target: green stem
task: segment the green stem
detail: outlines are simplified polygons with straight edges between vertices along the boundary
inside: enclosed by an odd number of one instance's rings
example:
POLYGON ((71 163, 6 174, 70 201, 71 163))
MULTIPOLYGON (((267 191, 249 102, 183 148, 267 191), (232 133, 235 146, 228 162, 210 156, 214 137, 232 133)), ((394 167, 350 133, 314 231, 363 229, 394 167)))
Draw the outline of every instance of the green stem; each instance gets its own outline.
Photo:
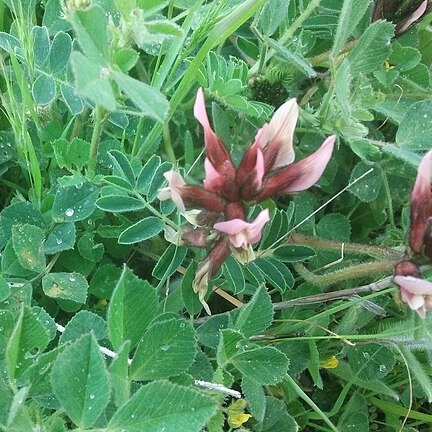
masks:
MULTIPOLYGON (((170 102, 170 108, 167 116, 166 123, 170 120, 176 111, 179 105, 190 89, 196 80, 197 72, 209 51, 223 42, 244 23, 257 12, 260 7, 263 6, 266 0, 247 0, 236 7, 216 24, 203 44, 189 65, 173 95, 170 102)), ((149 136, 143 146, 137 152, 137 157, 142 158, 148 150, 152 148, 155 140, 159 137, 163 130, 163 124, 157 123, 153 128, 149 136)))
POLYGON ((167 154, 168 160, 174 165, 175 165, 177 161, 173 148, 171 141, 171 139, 168 125, 165 125, 164 129, 163 130, 163 138, 164 148, 167 154))
POLYGON ((303 279, 310 283, 323 288, 337 283, 343 281, 357 278, 370 276, 372 274, 389 272, 393 271, 394 267, 401 260, 397 259, 398 260, 391 260, 363 263, 347 267, 322 275, 316 275, 308 270, 306 267, 299 263, 292 264, 295 269, 303 279))
POLYGON ((386 173, 381 166, 382 165, 378 165, 381 172, 385 191, 387 199, 388 205, 388 215, 389 221, 392 227, 395 227, 395 223, 393 209, 391 193, 386 173))
POLYGON ((165 223, 173 228, 177 230, 179 229, 179 225, 172 221, 166 216, 160 212, 158 211, 147 202, 143 197, 143 196, 138 193, 134 193, 135 197, 140 200, 146 209, 153 214, 163 221, 165 223))
MULTIPOLYGON (((302 26, 304 22, 313 12, 320 4, 321 0, 312 0, 306 8, 302 13, 293 23, 282 36, 279 40, 279 43, 283 45, 289 40, 290 40, 296 31, 302 26)), ((260 62, 255 64, 249 71, 249 76, 256 74, 259 70, 261 66, 261 59, 260 62)), ((266 64, 272 58, 276 51, 273 49, 269 49, 265 58, 264 63, 266 64)))
POLYGON ((334 432, 340 432, 337 428, 319 407, 309 397, 300 387, 291 376, 287 374, 283 382, 283 386, 288 386, 292 388, 298 396, 314 410, 320 417, 330 428, 334 432))
POLYGON ((107 118, 106 111, 99 107, 96 107, 95 114, 94 127, 91 141, 90 152, 90 158, 88 164, 88 173, 90 178, 94 177, 96 170, 97 158, 100 139, 103 130, 103 126, 106 119, 107 118))
POLYGON ((292 233, 290 240, 290 243, 308 246, 319 249, 341 251, 342 247, 345 252, 355 253, 370 256, 376 258, 397 259, 401 261, 405 253, 395 249, 379 246, 356 243, 349 243, 351 242, 343 243, 319 238, 296 233, 292 233))

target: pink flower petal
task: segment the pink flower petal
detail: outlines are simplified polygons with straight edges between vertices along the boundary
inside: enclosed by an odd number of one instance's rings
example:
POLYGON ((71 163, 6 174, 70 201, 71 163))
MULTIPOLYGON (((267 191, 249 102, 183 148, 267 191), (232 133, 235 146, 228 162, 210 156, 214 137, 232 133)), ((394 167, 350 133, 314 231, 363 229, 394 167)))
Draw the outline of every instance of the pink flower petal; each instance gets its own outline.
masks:
POLYGON ((294 165, 290 165, 299 171, 299 175, 297 177, 285 190, 285 192, 299 192, 309 188, 317 182, 322 175, 329 161, 332 154, 336 136, 334 135, 328 137, 317 151, 294 165))
POLYGON ((411 276, 394 276, 393 280, 396 284, 400 286, 401 290, 403 290, 413 295, 432 295, 432 282, 411 276))
POLYGON ((412 193, 411 216, 410 245, 413 251, 420 252, 424 242, 424 238, 428 224, 427 220, 432 214, 431 185, 432 163, 432 149, 423 158, 418 168, 418 173, 412 193))
POLYGON ((428 0, 424 0, 422 4, 402 23, 398 26, 397 31, 399 33, 401 33, 405 31, 415 22, 420 18, 423 16, 427 9, 428 4, 428 0))
POLYGON ((212 163, 206 157, 204 164, 206 175, 206 177, 203 182, 205 188, 214 192, 219 191, 224 182, 224 178, 214 167, 212 163))
POLYGON ((271 196, 285 192, 290 193, 299 192, 309 188, 316 183, 321 176, 327 165, 332 154, 335 140, 335 135, 328 137, 317 151, 299 162, 280 169, 276 173, 265 179, 262 189, 256 198, 257 203, 271 196))
POLYGON ((186 183, 182 177, 178 172, 172 170, 164 173, 164 177, 168 180, 168 187, 160 189, 157 197, 161 201, 165 200, 170 199, 175 203, 180 213, 185 213, 185 206, 182 199, 180 189, 186 185, 186 183))
POLYGON ((295 128, 298 118, 299 111, 296 99, 293 98, 283 104, 274 114, 267 129, 266 134, 267 142, 264 149, 264 156, 266 163, 266 168, 270 160, 272 161, 271 166, 271 170, 291 164, 294 161, 295 155, 293 147, 293 137, 295 128))
POLYGON ((255 142, 248 150, 244 156, 237 171, 236 177, 236 181, 240 188, 241 198, 246 201, 248 201, 254 197, 262 187, 263 180, 265 173, 263 152, 255 142))
POLYGON ((235 175, 235 170, 228 152, 225 147, 215 134, 211 127, 206 110, 204 95, 202 88, 198 88, 194 109, 194 116, 201 124, 204 130, 205 148, 207 157, 213 165, 215 169, 219 171, 222 167, 226 174, 232 177, 235 175))
POLYGON ((234 235, 242 231, 247 229, 250 225, 249 223, 243 220, 239 219, 233 219, 231 220, 217 223, 214 225, 214 229, 225 233, 229 235, 234 235))
POLYGON ((230 241, 235 248, 240 248, 247 249, 250 244, 256 243, 261 239, 263 226, 270 220, 268 209, 264 209, 257 217, 254 221, 249 223, 240 219, 234 219, 227 221, 214 224, 214 229, 228 234, 230 241))

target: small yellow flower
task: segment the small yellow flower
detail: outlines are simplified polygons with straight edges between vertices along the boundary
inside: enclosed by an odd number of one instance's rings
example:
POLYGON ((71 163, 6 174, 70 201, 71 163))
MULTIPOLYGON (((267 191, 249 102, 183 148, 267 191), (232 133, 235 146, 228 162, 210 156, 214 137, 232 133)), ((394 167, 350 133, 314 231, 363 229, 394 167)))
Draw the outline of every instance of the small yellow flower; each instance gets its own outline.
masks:
POLYGON ((384 66, 386 70, 387 71, 394 68, 394 65, 392 65, 387 61, 385 61, 384 64, 384 66))
POLYGON ((244 413, 247 403, 244 399, 239 399, 229 406, 226 411, 228 416, 228 423, 231 428, 239 428, 252 417, 250 414, 244 413))
POLYGON ((228 423, 231 428, 237 428, 243 425, 243 423, 247 422, 251 416, 250 414, 242 413, 236 413, 228 416, 228 423))
POLYGON ((337 367, 339 363, 339 360, 334 356, 333 356, 329 358, 320 362, 320 367, 322 368, 329 369, 333 369, 337 367))
POLYGON ((101 308, 101 309, 106 307, 108 303, 108 300, 103 298, 102 298, 97 301, 96 306, 97 308, 101 308))

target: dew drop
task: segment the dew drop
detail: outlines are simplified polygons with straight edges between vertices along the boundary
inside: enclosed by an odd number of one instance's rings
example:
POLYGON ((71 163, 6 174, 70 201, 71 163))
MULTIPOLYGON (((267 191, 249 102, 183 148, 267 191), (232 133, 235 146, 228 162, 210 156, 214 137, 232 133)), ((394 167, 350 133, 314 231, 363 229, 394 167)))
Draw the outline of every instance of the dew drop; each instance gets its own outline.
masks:
POLYGON ((90 394, 90 399, 93 399, 91 400, 95 399, 95 395, 94 394, 90 394))
POLYGON ((75 276, 70 276, 69 279, 72 283, 73 282, 76 280, 75 276))
POLYGON ((65 215, 69 217, 73 216, 74 214, 74 210, 70 208, 69 208, 65 211, 65 215))
POLYGON ((62 239, 57 239, 56 242, 58 245, 62 244, 63 240, 62 242, 62 239))

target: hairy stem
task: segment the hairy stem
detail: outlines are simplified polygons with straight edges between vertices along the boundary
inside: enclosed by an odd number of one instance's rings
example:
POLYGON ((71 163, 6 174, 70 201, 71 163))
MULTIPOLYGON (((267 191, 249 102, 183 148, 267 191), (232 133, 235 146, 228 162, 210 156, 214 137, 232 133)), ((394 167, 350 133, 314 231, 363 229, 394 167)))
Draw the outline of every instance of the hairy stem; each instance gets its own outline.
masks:
POLYGON ((369 276, 372 274, 391 272, 399 261, 399 260, 390 260, 374 262, 370 262, 354 265, 322 275, 317 275, 311 272, 303 265, 299 263, 294 264, 295 269, 304 280, 317 286, 324 288, 342 281, 369 276))
POLYGON ((392 260, 401 260, 404 256, 404 252, 391 248, 379 246, 362 244, 358 243, 343 243, 335 241, 318 238, 296 233, 292 233, 290 240, 290 243, 308 246, 319 249, 340 251, 343 247, 345 252, 361 254, 376 258, 384 258, 392 260))
POLYGON ((88 164, 88 173, 90 178, 94 177, 96 169, 97 158, 100 139, 103 130, 103 126, 106 119, 107 115, 106 111, 99 107, 96 107, 95 114, 94 127, 91 141, 90 154, 90 158, 88 164))

